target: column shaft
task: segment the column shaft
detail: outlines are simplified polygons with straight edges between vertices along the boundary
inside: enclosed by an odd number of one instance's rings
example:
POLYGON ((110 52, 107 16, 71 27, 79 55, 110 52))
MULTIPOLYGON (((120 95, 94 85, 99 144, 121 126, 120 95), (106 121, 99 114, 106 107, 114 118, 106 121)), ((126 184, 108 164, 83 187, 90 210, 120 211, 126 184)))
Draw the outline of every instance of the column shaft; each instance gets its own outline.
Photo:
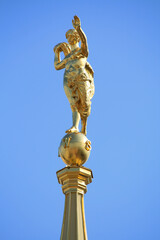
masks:
POLYGON ((83 195, 77 192, 69 192, 71 193, 67 193, 65 197, 65 202, 64 213, 62 229, 61 236, 61 240, 69 240, 73 239, 80 240, 87 240, 86 226, 84 212, 84 202, 83 195))
POLYGON ((86 193, 87 189, 86 185, 90 183, 92 180, 92 171, 89 169, 82 167, 73 167, 67 168, 67 167, 57 172, 58 181, 62 184, 62 188, 63 192, 65 195, 65 201, 64 212, 62 228, 61 235, 61 240, 88 240, 87 235, 85 218, 84 203, 84 193, 86 193))

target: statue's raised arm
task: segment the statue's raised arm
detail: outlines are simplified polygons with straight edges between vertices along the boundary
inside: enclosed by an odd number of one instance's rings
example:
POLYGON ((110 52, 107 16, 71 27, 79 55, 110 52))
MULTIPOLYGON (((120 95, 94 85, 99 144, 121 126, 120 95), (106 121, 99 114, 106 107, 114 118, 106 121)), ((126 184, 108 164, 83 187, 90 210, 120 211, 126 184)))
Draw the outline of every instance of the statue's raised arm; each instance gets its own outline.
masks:
POLYGON ((54 47, 54 51, 55 55, 54 64, 56 70, 60 70, 65 68, 64 79, 63 83, 65 92, 70 104, 72 112, 73 126, 66 131, 68 133, 79 133, 78 125, 81 118, 81 124, 82 126, 81 131, 85 136, 86 134, 87 119, 90 114, 91 108, 91 99, 94 94, 94 89, 93 70, 90 65, 87 61, 88 53, 88 49, 87 40, 86 36, 82 30, 80 20, 77 16, 74 16, 74 20, 72 22, 74 29, 71 29, 66 32, 66 36, 68 43, 63 42, 58 44, 54 47), (65 57, 61 61, 60 53, 63 52, 65 57), (81 40, 81 47, 78 45, 81 40))
POLYGON ((82 52, 84 55, 84 56, 88 57, 88 51, 87 38, 81 27, 80 19, 76 16, 74 16, 74 20, 72 20, 73 27, 75 28, 79 35, 81 42, 81 48, 82 52))

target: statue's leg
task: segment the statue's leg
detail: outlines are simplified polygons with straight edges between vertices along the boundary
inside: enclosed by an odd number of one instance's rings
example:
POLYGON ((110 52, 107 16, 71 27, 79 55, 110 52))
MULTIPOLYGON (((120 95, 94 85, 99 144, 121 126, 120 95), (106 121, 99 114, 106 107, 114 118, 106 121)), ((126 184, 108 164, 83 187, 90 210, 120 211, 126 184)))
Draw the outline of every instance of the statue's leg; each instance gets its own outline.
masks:
POLYGON ((86 135, 87 133, 87 119, 90 114, 91 109, 90 92, 90 85, 89 81, 81 81, 79 84, 79 88, 80 102, 80 106, 79 110, 81 118, 81 123, 82 129, 81 127, 81 132, 86 135))
POLYGON ((87 135, 87 116, 86 118, 82 117, 81 118, 81 126, 82 124, 81 133, 84 133, 82 134, 87 135))
POLYGON ((71 128, 66 131, 66 133, 77 132, 79 132, 78 125, 79 127, 80 115, 77 109, 76 104, 76 99, 77 101, 75 94, 73 94, 73 89, 70 87, 68 87, 67 81, 65 78, 64 85, 64 89, 69 102, 71 107, 72 113, 72 120, 73 124, 71 128))
POLYGON ((77 109, 73 109, 75 110, 72 110, 72 114, 73 126, 78 129, 80 119, 80 115, 77 109))
POLYGON ((81 120, 81 132, 86 135, 87 135, 87 122, 88 116, 90 115, 91 105, 90 99, 88 102, 87 100, 83 106, 82 105, 81 120))
POLYGON ((80 115, 77 109, 75 109, 77 108, 71 105, 72 113, 73 126, 71 128, 66 131, 66 133, 77 132, 79 132, 78 125, 79 127, 80 115))

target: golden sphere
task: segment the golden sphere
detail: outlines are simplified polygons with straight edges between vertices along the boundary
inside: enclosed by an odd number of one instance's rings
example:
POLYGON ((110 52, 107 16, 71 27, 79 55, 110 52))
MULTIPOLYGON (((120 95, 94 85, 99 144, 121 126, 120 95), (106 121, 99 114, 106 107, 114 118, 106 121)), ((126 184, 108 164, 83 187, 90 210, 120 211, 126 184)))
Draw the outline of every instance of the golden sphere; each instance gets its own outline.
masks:
POLYGON ((83 134, 79 132, 77 133, 70 133, 64 136, 61 141, 59 149, 59 156, 62 158, 63 162, 69 166, 80 166, 84 164, 88 159, 90 154, 91 147, 91 143, 84 134, 83 134))

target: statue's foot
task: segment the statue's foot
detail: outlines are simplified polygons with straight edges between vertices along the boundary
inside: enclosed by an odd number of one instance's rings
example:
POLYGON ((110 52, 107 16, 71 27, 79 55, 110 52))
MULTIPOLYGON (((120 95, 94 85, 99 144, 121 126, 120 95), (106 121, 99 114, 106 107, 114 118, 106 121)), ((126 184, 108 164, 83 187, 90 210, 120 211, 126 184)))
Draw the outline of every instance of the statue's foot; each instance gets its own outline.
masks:
POLYGON ((77 128, 74 126, 72 127, 65 132, 68 133, 78 133, 79 132, 78 128, 77 128))

